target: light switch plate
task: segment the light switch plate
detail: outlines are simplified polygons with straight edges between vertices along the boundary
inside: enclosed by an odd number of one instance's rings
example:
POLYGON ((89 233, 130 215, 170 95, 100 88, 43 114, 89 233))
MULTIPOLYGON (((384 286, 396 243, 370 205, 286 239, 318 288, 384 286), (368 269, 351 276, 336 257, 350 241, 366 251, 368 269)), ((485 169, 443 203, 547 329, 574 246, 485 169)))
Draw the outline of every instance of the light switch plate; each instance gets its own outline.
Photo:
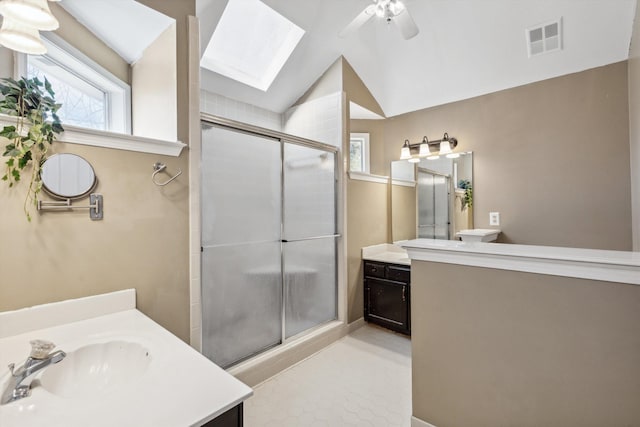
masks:
POLYGON ((499 226, 500 224, 500 213, 498 212, 490 212, 490 216, 489 223, 491 226, 499 226))

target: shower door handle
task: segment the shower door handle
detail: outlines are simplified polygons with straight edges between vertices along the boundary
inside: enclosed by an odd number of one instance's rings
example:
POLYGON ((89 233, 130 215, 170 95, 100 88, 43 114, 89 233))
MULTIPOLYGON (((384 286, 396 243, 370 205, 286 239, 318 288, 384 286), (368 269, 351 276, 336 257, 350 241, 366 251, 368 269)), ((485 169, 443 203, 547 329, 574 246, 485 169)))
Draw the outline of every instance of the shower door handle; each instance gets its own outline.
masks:
POLYGON ((341 237, 341 234, 330 234, 332 235, 327 235, 308 237, 304 238, 292 239, 282 239, 281 242, 284 243, 296 242, 312 240, 324 239, 341 237))

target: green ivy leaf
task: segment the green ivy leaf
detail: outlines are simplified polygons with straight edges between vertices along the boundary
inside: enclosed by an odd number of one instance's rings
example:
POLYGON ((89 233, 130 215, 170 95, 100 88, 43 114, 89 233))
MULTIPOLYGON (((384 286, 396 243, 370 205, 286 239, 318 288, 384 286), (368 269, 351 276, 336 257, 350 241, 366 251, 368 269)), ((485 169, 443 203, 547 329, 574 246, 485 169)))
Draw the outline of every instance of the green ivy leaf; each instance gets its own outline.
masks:
POLYGON ((19 169, 23 169, 28 163, 32 158, 32 156, 31 151, 27 151, 23 156, 18 159, 18 167, 19 169))

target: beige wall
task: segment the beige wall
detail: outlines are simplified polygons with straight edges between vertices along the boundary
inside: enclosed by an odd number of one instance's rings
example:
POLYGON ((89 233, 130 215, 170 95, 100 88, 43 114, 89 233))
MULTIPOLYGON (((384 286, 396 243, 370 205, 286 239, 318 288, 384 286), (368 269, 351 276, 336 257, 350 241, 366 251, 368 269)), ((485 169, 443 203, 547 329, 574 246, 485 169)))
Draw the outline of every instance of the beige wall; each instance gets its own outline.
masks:
POLYGON ((629 122, 627 84, 627 62, 607 66, 523 86, 467 100, 397 116, 385 120, 385 148, 387 162, 398 159, 401 142, 407 139, 415 143, 425 135, 435 138, 445 131, 459 139, 458 150, 474 151, 474 223, 476 228, 489 228, 489 212, 496 211, 501 213, 501 242, 525 244, 631 250, 631 217, 629 151, 629 122))
POLYGON ((13 51, 9 49, 0 46, 0 77, 4 78, 5 77, 13 77, 13 51))
MULTIPOLYGON (((348 319, 350 323, 363 316, 363 278, 361 252, 362 247, 388 242, 390 238, 389 193, 387 184, 383 184, 347 179, 347 214, 347 255, 348 319)), ((344 149, 346 159, 345 167, 348 171, 349 133, 368 132, 370 136, 370 173, 381 175, 384 171, 384 125, 382 121, 358 120, 347 120, 344 149)), ((341 57, 342 83, 346 98, 347 110, 350 100, 364 107, 382 114, 382 110, 347 61, 341 57)))
MULTIPOLYGON (((200 88, 200 82, 188 79, 190 62, 189 53, 189 40, 188 17, 196 15, 195 0, 138 0, 139 2, 160 12, 176 20, 176 36, 177 92, 177 102, 178 106, 177 115, 177 122, 178 140, 187 143, 189 140, 189 94, 197 92, 200 88), (194 90, 191 91, 190 84, 194 90)), ((197 62, 199 66, 199 57, 197 62)))
POLYGON ((391 236, 390 240, 397 241, 415 239, 417 226, 416 221, 416 214, 417 210, 416 201, 416 187, 411 187, 399 185, 391 185, 391 208, 389 213, 391 216, 391 236))
MULTIPOLYGON (((82 155, 93 165, 99 180, 97 191, 104 195, 105 217, 103 221, 89 221, 87 211, 35 213, 33 223, 28 223, 22 212, 23 188, 9 189, 3 182, 0 186, 0 233, 3 243, 0 247, 0 266, 3 278, 0 282, 0 311, 127 288, 136 288, 138 292, 138 307, 153 319, 187 342, 189 338, 188 198, 189 194, 187 150, 178 158, 69 144, 55 143, 53 151, 67 151, 82 155), (182 168, 183 175, 167 186, 160 188, 151 183, 152 164, 157 161, 165 162, 171 172, 182 168)), ((189 84, 198 89, 198 82, 188 78, 188 45, 186 41, 187 10, 195 11, 195 2, 191 0, 178 2, 146 0, 146 4, 163 6, 161 11, 177 19, 178 35, 178 111, 188 116, 189 102, 189 84)), ((178 120, 178 134, 182 141, 189 142, 188 122, 178 120)))
MULTIPOLYGON (((16 309, 33 305, 136 287, 139 309, 185 340, 188 336, 188 216, 186 200, 188 192, 186 178, 180 177, 169 186, 161 188, 151 183, 152 164, 156 161, 166 162, 171 170, 188 168, 185 153, 180 159, 71 144, 54 143, 55 152, 71 152, 82 156, 92 164, 100 183, 95 191, 104 195, 104 221, 90 221, 87 211, 32 213, 33 219, 29 224, 22 210, 26 185, 10 189, 3 182, 0 188, 0 234, 4 243, 0 247, 0 256, 3 278, 0 282, 0 311, 16 309)), ((80 200, 76 205, 86 205, 88 200, 80 200)))
POLYGON ((438 427, 520 427, 555 426, 559 427, 640 426, 640 378, 638 367, 640 356, 640 335, 637 330, 640 319, 640 286, 426 262, 412 262, 412 306, 421 308, 412 310, 412 359, 413 415, 438 427))
POLYGON ((633 238, 633 247, 634 251, 640 251, 640 7, 637 7, 630 50, 630 58, 628 62, 629 107, 630 149, 631 178, 633 238))
POLYGON ((176 50, 176 27, 175 23, 167 28, 151 45, 146 48, 142 56, 132 67, 132 76, 131 80, 132 92, 132 134, 171 141, 177 140, 177 81, 175 48, 176 50))
POLYGON ((348 62, 343 56, 342 59, 342 74, 343 86, 347 89, 350 101, 351 101, 383 117, 384 117, 384 112, 376 100, 348 62))
POLYGON ((389 238, 388 233, 388 224, 389 220, 387 212, 388 200, 388 185, 354 180, 348 180, 347 191, 348 198, 347 217, 348 230, 347 239, 348 296, 348 315, 349 323, 363 317, 363 279, 361 255, 361 248, 363 247, 387 242, 389 238))

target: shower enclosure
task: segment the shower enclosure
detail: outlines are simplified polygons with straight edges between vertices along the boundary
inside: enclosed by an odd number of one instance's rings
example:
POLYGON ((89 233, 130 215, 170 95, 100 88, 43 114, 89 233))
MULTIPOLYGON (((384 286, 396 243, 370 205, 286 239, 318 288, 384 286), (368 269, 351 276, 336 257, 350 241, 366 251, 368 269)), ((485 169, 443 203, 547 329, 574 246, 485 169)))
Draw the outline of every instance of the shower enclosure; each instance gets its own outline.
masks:
POLYGON ((219 123, 202 119, 201 199, 202 283, 202 353, 221 366, 227 367, 287 341, 337 317, 337 279, 336 148, 330 146, 260 129, 219 123))
POLYGON ((417 214, 418 218, 417 225, 417 238, 443 239, 450 239, 450 221, 449 217, 450 207, 450 177, 433 171, 418 167, 417 170, 417 214))

